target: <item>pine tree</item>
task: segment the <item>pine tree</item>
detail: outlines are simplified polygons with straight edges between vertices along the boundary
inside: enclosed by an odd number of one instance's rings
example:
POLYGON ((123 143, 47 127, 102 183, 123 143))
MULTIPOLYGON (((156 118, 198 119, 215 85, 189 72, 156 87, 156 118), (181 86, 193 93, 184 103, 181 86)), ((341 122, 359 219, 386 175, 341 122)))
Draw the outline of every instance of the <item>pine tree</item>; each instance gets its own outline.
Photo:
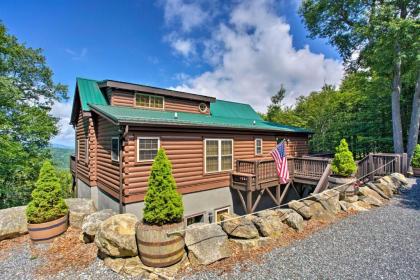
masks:
POLYGON ((149 224, 158 225, 181 222, 184 210, 181 195, 176 190, 176 183, 172 174, 172 167, 171 163, 167 157, 165 151, 161 148, 158 152, 154 160, 148 182, 148 188, 145 200, 144 217, 144 221, 149 224))
POLYGON ((417 144, 415 149, 411 164, 412 166, 412 167, 416 168, 420 168, 420 144, 417 144))
POLYGON ((332 163, 332 170, 333 174, 346 177, 351 176, 357 169, 356 163, 355 163, 352 152, 350 151, 347 143, 345 139, 341 139, 339 147, 336 147, 336 151, 333 162, 332 163))
POLYGON ((51 221, 62 217, 68 213, 68 209, 63 198, 63 194, 60 183, 58 179, 54 168, 50 161, 45 161, 40 171, 39 177, 35 185, 36 186, 31 195, 32 199, 28 205, 26 211, 27 219, 29 223, 42 223, 51 221))

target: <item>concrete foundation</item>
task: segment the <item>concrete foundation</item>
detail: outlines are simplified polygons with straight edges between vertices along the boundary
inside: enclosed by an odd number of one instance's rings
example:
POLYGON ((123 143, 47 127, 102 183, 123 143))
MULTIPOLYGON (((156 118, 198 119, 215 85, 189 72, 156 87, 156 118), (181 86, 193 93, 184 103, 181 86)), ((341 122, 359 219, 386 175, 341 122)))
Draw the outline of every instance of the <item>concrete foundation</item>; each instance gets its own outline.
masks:
POLYGON ((95 206, 98 210, 98 188, 96 187, 91 187, 87 184, 79 179, 77 181, 77 197, 79 198, 83 198, 92 199, 95 206))

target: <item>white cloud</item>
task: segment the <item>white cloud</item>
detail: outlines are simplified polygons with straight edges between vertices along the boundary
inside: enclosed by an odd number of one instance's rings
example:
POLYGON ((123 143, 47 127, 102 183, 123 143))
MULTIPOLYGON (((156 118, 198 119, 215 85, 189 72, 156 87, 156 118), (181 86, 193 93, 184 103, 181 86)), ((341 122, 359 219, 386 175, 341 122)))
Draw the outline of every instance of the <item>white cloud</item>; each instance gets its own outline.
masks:
POLYGON ((167 0, 163 2, 164 10, 164 14, 165 20, 168 25, 179 22, 181 26, 182 31, 187 32, 191 31, 194 28, 201 25, 209 18, 209 14, 200 7, 199 3, 187 3, 187 1, 181 0, 167 0))
POLYGON ((249 0, 238 4, 229 15, 228 22, 221 23, 212 34, 211 38, 204 42, 203 59, 213 66, 212 70, 187 80, 175 88, 179 90, 184 90, 214 96, 218 98, 250 103, 254 108, 260 111, 265 111, 271 96, 275 94, 283 83, 288 92, 284 103, 289 105, 295 103, 295 98, 301 95, 308 95, 311 91, 318 90, 326 83, 338 85, 343 75, 343 67, 341 61, 325 58, 324 54, 316 54, 311 52, 308 45, 301 49, 293 48, 289 25, 275 13, 273 1, 253 1, 249 0))
POLYGON ((57 144, 68 146, 74 146, 75 133, 73 127, 69 124, 71 115, 72 106, 72 102, 63 103, 65 102, 56 102, 53 106, 51 111, 51 115, 55 117, 59 118, 58 127, 59 125, 59 132, 57 136, 53 138, 51 142, 57 144))
POLYGON ((72 60, 81 60, 86 57, 87 53, 88 53, 88 49, 86 48, 81 48, 83 49, 79 52, 72 50, 74 49, 67 48, 66 47, 65 52, 70 55, 72 60))
POLYGON ((176 39, 173 41, 171 41, 171 45, 175 50, 177 52, 183 55, 183 56, 187 57, 195 52, 193 44, 191 40, 176 39))

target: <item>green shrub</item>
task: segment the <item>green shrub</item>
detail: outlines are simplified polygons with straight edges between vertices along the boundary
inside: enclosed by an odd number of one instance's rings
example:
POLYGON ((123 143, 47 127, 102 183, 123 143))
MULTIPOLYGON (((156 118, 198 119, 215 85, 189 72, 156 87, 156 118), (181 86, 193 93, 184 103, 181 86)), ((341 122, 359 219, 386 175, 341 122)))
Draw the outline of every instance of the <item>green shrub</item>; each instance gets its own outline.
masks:
POLYGON ((148 189, 145 198, 144 218, 144 222, 155 225, 160 225, 172 223, 176 223, 182 221, 184 210, 181 195, 176 190, 176 183, 172 174, 172 167, 171 163, 167 157, 164 149, 159 149, 153 163, 148 181, 148 189))
POLYGON ((56 168, 56 172, 58 179, 60 183, 64 198, 70 198, 74 196, 73 192, 72 177, 71 172, 66 169, 56 168))
POLYGON ((31 195, 32 199, 28 205, 26 211, 27 219, 29 223, 42 223, 51 221, 62 217, 68 213, 68 209, 63 198, 63 194, 59 180, 57 177, 56 172, 50 161, 45 161, 42 167, 37 181, 35 185, 36 186, 31 195))
POLYGON ((416 168, 420 168, 420 144, 417 144, 413 155, 412 161, 411 163, 412 167, 416 168))
POLYGON ((356 164, 354 160, 352 152, 349 150, 348 145, 345 139, 341 139, 339 147, 336 147, 336 151, 333 162, 332 163, 332 170, 333 174, 341 176, 346 177, 350 176, 356 172, 357 168, 356 164))

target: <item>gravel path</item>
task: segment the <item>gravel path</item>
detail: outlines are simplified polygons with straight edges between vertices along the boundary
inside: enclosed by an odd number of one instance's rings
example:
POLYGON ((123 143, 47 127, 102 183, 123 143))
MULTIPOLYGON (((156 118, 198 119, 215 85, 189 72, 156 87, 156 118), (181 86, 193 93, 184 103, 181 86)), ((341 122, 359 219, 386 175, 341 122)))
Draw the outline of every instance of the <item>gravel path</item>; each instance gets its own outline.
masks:
POLYGON ((250 263, 245 271, 237 265, 232 274, 220 276, 212 272, 200 273, 189 279, 260 279, 420 279, 420 179, 411 179, 412 188, 401 195, 395 197, 389 205, 375 209, 352 216, 315 233, 305 240, 294 243, 290 246, 276 249, 262 257, 263 261, 257 265, 250 263))
MULTIPOLYGON (((290 246, 276 249, 261 257, 262 261, 258 264, 251 263, 238 265, 231 274, 221 276, 214 272, 203 272, 184 279, 419 279, 420 273, 420 179, 415 180, 411 179, 412 188, 401 195, 395 197, 388 205, 352 216, 319 231, 304 240, 296 242, 290 246)), ((0 279, 37 279, 34 273, 36 267, 42 260, 31 258, 28 243, 16 247, 6 259, 0 259, 0 279)), ((102 261, 97 260, 87 268, 81 271, 65 271, 48 279, 128 279, 116 274, 103 265, 102 261)))

